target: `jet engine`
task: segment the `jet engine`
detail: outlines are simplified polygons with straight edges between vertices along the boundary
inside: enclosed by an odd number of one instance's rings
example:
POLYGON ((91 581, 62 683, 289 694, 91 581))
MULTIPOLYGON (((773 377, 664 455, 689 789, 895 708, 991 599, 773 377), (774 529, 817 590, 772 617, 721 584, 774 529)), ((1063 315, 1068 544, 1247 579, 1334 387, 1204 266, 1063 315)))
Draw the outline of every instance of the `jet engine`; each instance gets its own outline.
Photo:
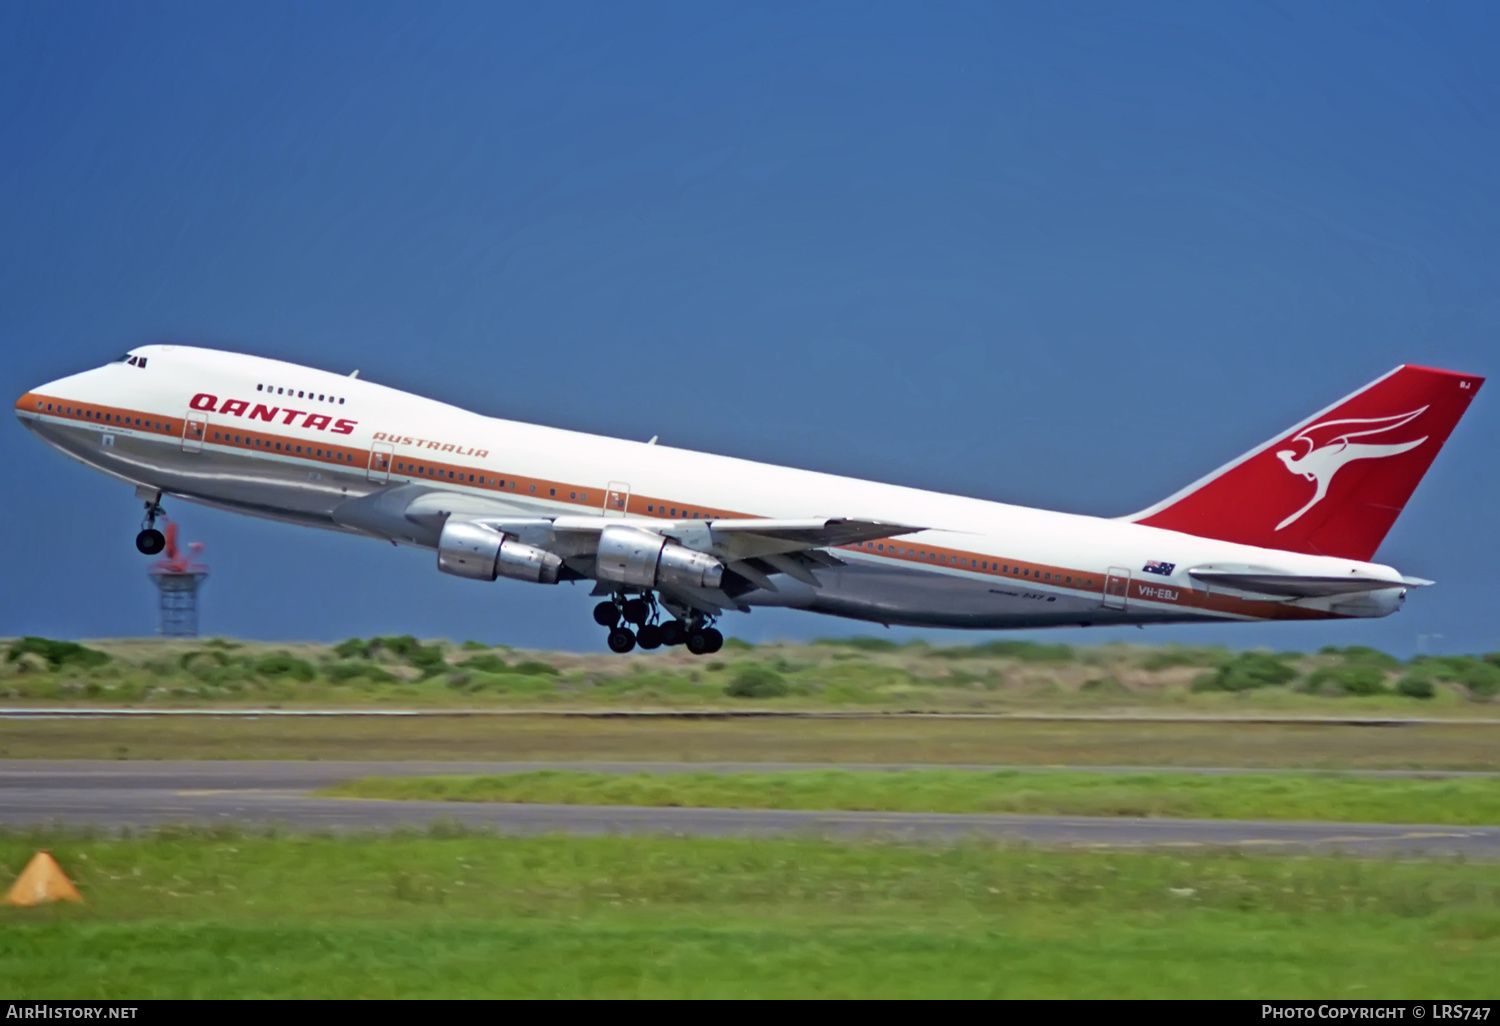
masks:
POLYGON ((625 525, 610 525, 601 531, 597 553, 597 576, 599 580, 641 589, 675 585, 698 589, 717 589, 722 584, 724 565, 712 556, 683 546, 654 533, 625 525))
POLYGON ((473 579, 492 581, 501 576, 536 583, 556 584, 564 562, 556 554, 522 543, 499 532, 478 524, 454 521, 450 518, 444 525, 438 541, 438 567, 442 572, 473 579))

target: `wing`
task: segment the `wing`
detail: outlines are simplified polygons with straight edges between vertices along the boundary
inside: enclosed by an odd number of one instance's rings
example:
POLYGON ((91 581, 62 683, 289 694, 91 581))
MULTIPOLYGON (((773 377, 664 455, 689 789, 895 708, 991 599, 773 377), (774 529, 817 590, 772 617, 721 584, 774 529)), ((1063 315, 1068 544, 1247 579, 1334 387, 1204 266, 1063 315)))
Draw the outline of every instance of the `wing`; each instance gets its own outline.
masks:
POLYGON ((869 519, 833 517, 786 519, 663 520, 654 518, 565 515, 541 518, 500 498, 475 496, 410 484, 350 500, 334 510, 333 520, 344 528, 397 541, 435 547, 444 525, 451 521, 478 523, 561 557, 572 576, 596 579, 596 555, 601 531, 612 525, 626 525, 663 536, 683 546, 712 555, 725 565, 724 586, 709 592, 682 588, 663 590, 663 597, 716 616, 724 607, 747 608, 735 598, 757 588, 779 591, 778 577, 792 579, 814 589, 822 586, 816 570, 843 565, 827 548, 918 532, 923 527, 869 519))
POLYGON ((671 538, 679 544, 718 557, 728 570, 723 587, 711 593, 683 588, 662 589, 665 597, 716 616, 725 605, 747 610, 735 597, 757 588, 773 592, 781 590, 775 578, 780 573, 814 589, 823 586, 814 571, 843 564, 826 548, 918 532, 924 527, 868 519, 829 517, 798 519, 744 519, 669 521, 655 519, 562 516, 551 523, 559 538, 591 539, 596 546, 598 533, 609 525, 622 523, 671 538))

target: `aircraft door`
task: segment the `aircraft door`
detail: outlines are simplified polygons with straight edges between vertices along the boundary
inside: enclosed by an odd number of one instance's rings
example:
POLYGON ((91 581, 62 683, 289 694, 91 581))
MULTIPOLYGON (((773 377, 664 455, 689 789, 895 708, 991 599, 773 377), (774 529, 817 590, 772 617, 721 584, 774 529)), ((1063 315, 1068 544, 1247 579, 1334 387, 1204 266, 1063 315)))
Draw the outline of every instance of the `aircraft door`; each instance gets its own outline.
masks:
POLYGON ((190 412, 185 415, 183 430, 183 451, 188 452, 201 452, 206 435, 207 423, 207 416, 201 413, 190 412))
POLYGON ((1102 602, 1103 608, 1126 610, 1129 585, 1131 577, 1131 572, 1128 568, 1110 567, 1106 576, 1102 602))
POLYGON ((612 481, 607 486, 602 513, 606 516, 624 517, 628 510, 630 487, 628 483, 612 481))
POLYGON ((372 444, 369 458, 368 471, 368 481, 382 484, 388 483, 393 459, 393 447, 389 444, 376 442, 372 444))

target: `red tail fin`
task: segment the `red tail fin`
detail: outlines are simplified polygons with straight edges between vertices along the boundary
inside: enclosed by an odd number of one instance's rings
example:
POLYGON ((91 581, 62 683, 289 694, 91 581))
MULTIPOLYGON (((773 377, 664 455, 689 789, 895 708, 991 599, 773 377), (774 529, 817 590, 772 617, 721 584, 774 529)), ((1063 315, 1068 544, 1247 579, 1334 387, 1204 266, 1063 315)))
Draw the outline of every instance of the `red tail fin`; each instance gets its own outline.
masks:
POLYGON ((1475 376, 1405 364, 1158 504, 1127 519, 1138 523, 1216 539, 1271 548, 1365 560, 1373 555, 1485 379, 1475 376))

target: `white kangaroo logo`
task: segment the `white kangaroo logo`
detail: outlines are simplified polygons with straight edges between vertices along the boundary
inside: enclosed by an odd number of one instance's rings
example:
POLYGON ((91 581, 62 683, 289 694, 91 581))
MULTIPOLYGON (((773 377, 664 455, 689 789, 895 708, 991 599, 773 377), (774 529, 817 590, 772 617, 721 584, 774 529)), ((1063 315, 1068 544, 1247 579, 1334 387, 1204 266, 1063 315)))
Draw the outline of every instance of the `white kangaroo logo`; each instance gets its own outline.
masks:
POLYGON ((1325 498, 1333 478, 1342 467, 1355 460, 1393 456, 1412 450, 1427 440, 1427 436, 1408 442, 1388 444, 1357 443, 1352 440, 1393 430, 1409 423, 1429 408, 1425 406, 1415 411, 1385 418, 1336 420, 1310 426, 1291 439, 1293 443, 1305 443, 1307 450, 1300 455, 1292 449, 1278 451, 1276 455, 1290 472, 1315 483, 1316 489, 1312 498, 1307 504, 1277 525, 1276 530, 1282 530, 1297 520, 1325 498))

